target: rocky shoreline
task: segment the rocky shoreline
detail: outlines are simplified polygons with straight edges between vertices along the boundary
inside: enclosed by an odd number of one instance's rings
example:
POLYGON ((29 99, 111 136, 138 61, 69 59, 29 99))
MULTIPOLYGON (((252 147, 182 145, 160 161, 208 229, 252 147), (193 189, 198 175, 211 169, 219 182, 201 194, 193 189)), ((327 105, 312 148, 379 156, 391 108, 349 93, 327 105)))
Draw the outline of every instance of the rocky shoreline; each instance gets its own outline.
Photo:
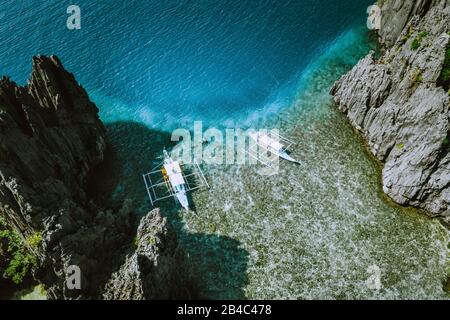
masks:
MULTIPOLYGON (((49 299, 126 298, 141 299, 163 297, 188 297, 181 273, 183 255, 178 249, 175 233, 168 228, 167 222, 156 210, 143 217, 136 235, 137 223, 129 201, 125 201, 119 208, 106 208, 95 203, 86 192, 89 178, 103 161, 106 148, 106 131, 98 116, 98 108, 90 101, 86 92, 76 81, 73 75, 66 71, 57 57, 33 57, 32 71, 28 86, 20 87, 6 77, 0 81, 0 215, 12 233, 20 237, 23 245, 32 256, 34 278, 45 286, 49 299), (77 265, 81 271, 81 290, 69 290, 66 285, 66 270, 71 265, 77 265), (141 241, 137 247, 133 244, 133 238, 146 239, 151 235, 153 243, 141 241), (120 285, 114 273, 116 269, 121 274, 120 285), (166 284, 160 286, 155 284, 167 280, 166 284)), ((3 261, 8 262, 7 250, 3 249, 3 261)))
POLYGON ((383 191, 396 203, 422 209, 434 216, 439 217, 448 225, 450 220, 450 96, 448 80, 444 79, 444 68, 449 55, 450 41, 450 3, 444 0, 438 1, 392 1, 384 1, 382 9, 381 27, 378 32, 381 43, 385 45, 385 50, 380 58, 375 58, 374 54, 370 53, 332 87, 331 92, 338 107, 347 117, 354 128, 362 133, 366 140, 371 153, 384 164, 382 173, 383 191))

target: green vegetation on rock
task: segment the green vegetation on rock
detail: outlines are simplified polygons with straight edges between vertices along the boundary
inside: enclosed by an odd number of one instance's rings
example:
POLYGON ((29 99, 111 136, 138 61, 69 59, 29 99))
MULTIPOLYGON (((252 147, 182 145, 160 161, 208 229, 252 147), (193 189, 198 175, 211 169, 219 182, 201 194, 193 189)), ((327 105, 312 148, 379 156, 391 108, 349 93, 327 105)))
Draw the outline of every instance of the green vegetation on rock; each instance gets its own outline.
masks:
POLYGON ((40 232, 36 232, 26 239, 27 244, 33 249, 37 249, 42 241, 42 233, 40 232))
POLYGON ((138 237, 134 237, 133 241, 133 245, 134 249, 137 249, 139 245, 139 241, 138 237))
POLYGON ((408 32, 402 39, 402 44, 405 44, 413 34, 415 31, 415 30, 411 25, 408 30, 408 32))
POLYGON ((447 136, 445 139, 444 137, 443 144, 444 146, 448 146, 450 142, 449 143, 449 139, 447 136))
POLYGON ((149 237, 147 241, 149 245, 155 245, 156 243, 156 239, 153 235, 152 237, 149 237))
POLYGON ((21 290, 16 292, 12 298, 12 300, 47 300, 47 293, 43 285, 41 284, 40 284, 33 287, 27 289, 21 290))
POLYGON ((37 248, 42 240, 42 236, 40 233, 36 233, 31 236, 24 242, 18 233, 10 229, 7 225, 4 219, 0 217, 0 240, 5 239, 7 242, 7 251, 11 258, 8 265, 4 271, 4 276, 17 284, 21 283, 32 268, 36 266, 37 260, 34 254, 28 249, 27 245, 34 248, 37 248))
POLYGON ((422 31, 424 32, 419 33, 419 35, 415 38, 411 44, 411 49, 413 50, 417 50, 421 45, 422 40, 427 36, 428 36, 428 32, 422 31))
POLYGON ((420 85, 423 81, 423 75, 420 69, 416 69, 412 75, 412 86, 414 87, 420 85))

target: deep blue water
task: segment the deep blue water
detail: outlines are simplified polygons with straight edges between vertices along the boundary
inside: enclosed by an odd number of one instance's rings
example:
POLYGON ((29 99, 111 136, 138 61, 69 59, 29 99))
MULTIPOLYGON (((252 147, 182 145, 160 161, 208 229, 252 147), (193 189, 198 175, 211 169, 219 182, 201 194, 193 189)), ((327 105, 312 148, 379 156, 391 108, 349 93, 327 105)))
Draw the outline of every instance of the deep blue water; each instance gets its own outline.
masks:
POLYGON ((106 122, 129 120, 140 122, 154 128, 165 129, 190 125, 195 120, 202 120, 208 125, 246 125, 274 113, 291 103, 296 94, 306 67, 328 48, 341 34, 364 23, 366 9, 374 0, 286 0, 156 1, 96 1, 90 0, 60 1, 3 0, 0 4, 0 74, 9 76, 19 83, 25 83, 30 71, 31 56, 38 54, 57 54, 66 68, 74 74, 100 108, 102 119, 106 122), (81 30, 66 29, 67 6, 75 3, 81 7, 81 30))

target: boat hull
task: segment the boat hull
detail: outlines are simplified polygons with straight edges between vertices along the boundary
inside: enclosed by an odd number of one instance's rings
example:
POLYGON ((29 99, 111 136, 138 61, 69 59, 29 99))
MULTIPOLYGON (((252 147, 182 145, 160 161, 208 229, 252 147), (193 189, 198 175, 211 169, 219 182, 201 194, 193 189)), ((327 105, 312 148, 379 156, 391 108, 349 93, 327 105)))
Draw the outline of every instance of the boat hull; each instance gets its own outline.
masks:
POLYGON ((278 155, 285 160, 295 163, 299 163, 300 162, 296 160, 289 155, 285 152, 281 152, 283 153, 279 153, 278 155))
POLYGON ((185 192, 177 192, 175 196, 180 204, 185 210, 189 210, 189 204, 187 196, 185 192))

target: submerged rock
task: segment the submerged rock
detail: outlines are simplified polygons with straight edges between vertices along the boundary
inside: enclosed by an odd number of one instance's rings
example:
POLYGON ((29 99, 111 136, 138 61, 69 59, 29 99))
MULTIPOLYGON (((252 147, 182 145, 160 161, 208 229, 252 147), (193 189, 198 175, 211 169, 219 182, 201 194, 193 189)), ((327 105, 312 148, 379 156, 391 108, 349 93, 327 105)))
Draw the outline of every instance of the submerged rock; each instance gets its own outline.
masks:
POLYGON ((347 116, 353 126, 364 134, 371 152, 384 164, 383 175, 383 189, 395 202, 424 209, 434 215, 449 218, 450 214, 450 96, 447 88, 440 83, 440 79, 446 55, 450 46, 450 3, 446 1, 393 1, 386 1, 382 11, 384 22, 379 32, 381 41, 388 46, 381 58, 375 59, 373 52, 360 61, 351 71, 336 82, 331 91, 338 108, 347 116), (401 26, 401 33, 396 29, 401 26))

